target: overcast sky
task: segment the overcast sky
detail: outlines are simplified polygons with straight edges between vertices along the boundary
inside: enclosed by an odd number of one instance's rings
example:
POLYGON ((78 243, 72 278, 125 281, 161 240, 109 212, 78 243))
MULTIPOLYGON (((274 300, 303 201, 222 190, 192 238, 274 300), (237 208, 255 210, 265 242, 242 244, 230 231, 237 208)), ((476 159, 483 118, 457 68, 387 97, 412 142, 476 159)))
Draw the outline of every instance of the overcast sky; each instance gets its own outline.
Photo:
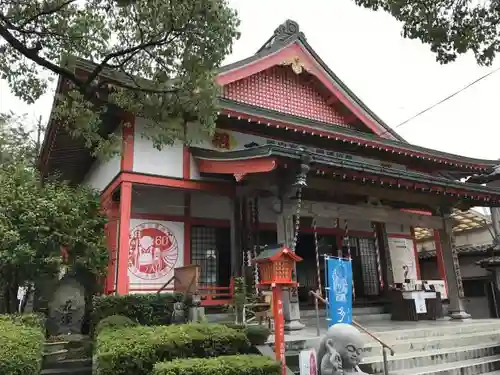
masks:
MULTIPOLYGON (((356 6, 352 0, 230 0, 231 5, 238 10, 241 20, 241 38, 234 46, 233 54, 226 61, 231 62, 250 56, 270 37, 277 26, 288 18, 298 22, 309 43, 330 67, 368 106, 391 126, 395 127, 408 118, 499 66, 500 58, 490 67, 478 67, 472 56, 466 56, 454 63, 444 66, 439 65, 428 47, 417 41, 405 40, 400 36, 401 26, 386 13, 374 12, 356 6)), ((500 71, 489 77, 431 111, 396 129, 410 143, 467 156, 492 159, 500 159, 500 130, 498 113, 500 94, 500 71)), ((6 83, 0 81, 0 112, 11 110, 20 113, 26 113, 33 119, 39 116, 48 117, 52 102, 52 93, 46 95, 33 106, 28 106, 13 97, 6 83)))

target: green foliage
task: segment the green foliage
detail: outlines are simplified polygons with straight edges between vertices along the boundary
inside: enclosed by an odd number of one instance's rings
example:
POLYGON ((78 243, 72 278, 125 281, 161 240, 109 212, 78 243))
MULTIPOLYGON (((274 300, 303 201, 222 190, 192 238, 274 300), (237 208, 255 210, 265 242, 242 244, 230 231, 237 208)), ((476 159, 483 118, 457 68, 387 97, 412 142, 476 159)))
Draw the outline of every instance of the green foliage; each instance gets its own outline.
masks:
POLYGON ((149 294, 112 295, 106 296, 95 296, 93 300, 93 307, 91 315, 92 327, 96 327, 101 320, 112 315, 122 315, 142 325, 167 325, 171 323, 171 319, 174 303, 182 301, 184 295, 177 293, 164 293, 160 294, 154 293, 149 294))
POLYGON ((44 341, 45 337, 40 327, 35 327, 28 324, 22 324, 17 318, 9 319, 0 319, 0 374, 5 375, 39 375, 42 363, 42 354, 44 341))
POLYGON ((97 277, 103 274, 107 265, 107 252, 104 233, 104 226, 106 219, 100 208, 100 201, 98 193, 83 186, 74 187, 55 181, 47 181, 43 183, 38 172, 22 161, 15 160, 12 162, 0 164, 0 286, 6 299, 7 313, 16 311, 18 287, 33 283, 43 275, 51 275, 57 273, 63 264, 73 267, 83 267, 97 277), (66 248, 68 256, 66 260, 61 257, 61 248, 66 248))
POLYGON ((252 345, 264 345, 269 337, 270 331, 268 327, 263 325, 254 325, 246 326, 242 324, 228 323, 222 323, 227 327, 240 331, 244 333, 251 344, 252 345))
POLYGON ((389 13, 403 24, 403 36, 412 39, 418 39, 424 43, 430 45, 432 52, 436 53, 437 60, 442 63, 447 63, 455 60, 458 56, 467 52, 473 52, 477 61, 481 65, 490 65, 500 49, 500 35, 499 31, 500 15, 500 2, 496 0, 481 1, 477 2, 454 0, 421 1, 417 0, 354 0, 357 5, 376 10, 381 9, 389 13))
POLYGON ((250 347, 249 343, 244 333, 234 330, 222 325, 214 324, 187 324, 185 325, 155 326, 151 327, 143 326, 113 330, 106 330, 97 336, 95 357, 97 362, 97 375, 148 375, 156 362, 170 360, 177 358, 206 357, 247 353, 250 347))
POLYGON ((41 329, 43 332, 45 329, 45 323, 46 317, 41 314, 32 313, 34 314, 4 314, 0 315, 0 324, 6 321, 16 323, 24 326, 36 328, 41 329))
POLYGON ((252 345, 264 345, 266 342, 270 334, 270 332, 269 328, 263 325, 250 325, 252 326, 247 326, 244 331, 248 339, 252 345))
POLYGON ((138 323, 125 316, 121 315, 112 315, 105 318, 100 321, 97 326, 95 332, 97 335, 101 332, 105 330, 111 329, 115 329, 129 327, 133 327, 138 325, 138 323))
POLYGON ((281 367, 279 363, 270 358, 257 355, 235 355, 233 356, 226 356, 214 358, 200 358, 180 359, 169 362, 162 362, 155 365, 152 375, 280 375, 281 371, 281 367))
POLYGON ((25 0, 1 0, 0 5, 0 75, 7 80, 13 93, 28 103, 33 103, 45 92, 54 73, 63 78, 67 84, 65 93, 58 98, 54 119, 61 123, 75 136, 82 136, 96 152, 108 151, 113 141, 98 131, 101 121, 101 115, 111 108, 124 110, 151 119, 150 125, 145 133, 158 148, 184 138, 183 126, 187 120, 196 120, 200 131, 212 131, 215 126, 218 87, 214 80, 217 69, 231 49, 233 40, 239 36, 237 29, 239 23, 236 13, 228 7, 226 0, 197 0, 171 1, 149 0, 136 1, 124 0, 25 0), (85 63, 86 74, 77 74, 73 68, 74 56, 96 63, 85 63))

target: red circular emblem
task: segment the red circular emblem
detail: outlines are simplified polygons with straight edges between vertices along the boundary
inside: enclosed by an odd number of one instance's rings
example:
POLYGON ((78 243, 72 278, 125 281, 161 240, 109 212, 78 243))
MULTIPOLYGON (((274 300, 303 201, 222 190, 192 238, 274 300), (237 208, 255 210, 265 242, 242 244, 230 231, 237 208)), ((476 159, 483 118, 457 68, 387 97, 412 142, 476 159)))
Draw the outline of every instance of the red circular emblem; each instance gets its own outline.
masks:
POLYGON ((161 224, 155 223, 143 223, 134 228, 130 233, 129 246, 129 270, 136 276, 142 279, 149 280, 155 280, 165 276, 174 268, 178 258, 178 244, 173 232, 161 224))

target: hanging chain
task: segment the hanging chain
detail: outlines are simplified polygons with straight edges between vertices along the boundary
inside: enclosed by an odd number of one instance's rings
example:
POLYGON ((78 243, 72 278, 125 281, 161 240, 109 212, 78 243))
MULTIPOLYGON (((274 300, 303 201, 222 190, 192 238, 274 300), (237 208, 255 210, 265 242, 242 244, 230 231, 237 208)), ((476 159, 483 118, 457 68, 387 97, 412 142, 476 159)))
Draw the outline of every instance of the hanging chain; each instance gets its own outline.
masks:
POLYGON ((319 247, 318 243, 317 226, 316 217, 313 217, 313 223, 312 221, 313 227, 313 232, 314 236, 315 248, 316 261, 317 277, 318 293, 321 297, 322 295, 322 288, 320 272, 320 264, 319 247))
POLYGON ((379 292, 383 290, 384 288, 384 284, 382 272, 381 261, 379 243, 377 232, 377 227, 376 223, 372 223, 374 245, 376 254, 377 270, 379 281, 380 290, 379 292))
MULTIPOLYGON (((350 239, 349 234, 349 230, 348 221, 346 218, 344 221, 344 239, 346 243, 348 256, 349 261, 352 261, 351 252, 350 239)), ((356 295, 355 293, 354 276, 352 279, 352 294, 354 300, 356 295)), ((343 251, 342 254, 343 256, 343 251)))
POLYGON ((450 239, 451 250, 453 265, 454 270, 457 282, 457 286, 459 298, 464 298, 463 282, 461 274, 460 266, 458 257, 455 244, 455 239, 452 233, 448 233, 448 229, 445 234, 448 235, 450 239))
POLYGON ((248 230, 247 237, 247 265, 249 268, 252 264, 252 253, 251 255, 252 247, 252 221, 253 203, 250 201, 248 201, 248 208, 250 212, 249 214, 248 211, 246 216, 247 220, 247 232, 248 230))
MULTIPOLYGON (((258 226, 258 217, 259 213, 258 208, 258 203, 259 203, 257 198, 255 198, 253 206, 252 215, 253 240, 253 259, 257 259, 257 249, 260 244, 258 242, 258 237, 257 233, 259 229, 258 226)), ((258 293, 259 275, 258 266, 256 262, 254 264, 254 280, 256 293, 258 293)))
POLYGON ((295 252, 297 243, 298 243, 298 239, 300 227, 300 219, 302 203, 302 186, 299 186, 297 190, 297 203, 295 217, 295 228, 294 237, 292 242, 292 246, 291 250, 295 252))

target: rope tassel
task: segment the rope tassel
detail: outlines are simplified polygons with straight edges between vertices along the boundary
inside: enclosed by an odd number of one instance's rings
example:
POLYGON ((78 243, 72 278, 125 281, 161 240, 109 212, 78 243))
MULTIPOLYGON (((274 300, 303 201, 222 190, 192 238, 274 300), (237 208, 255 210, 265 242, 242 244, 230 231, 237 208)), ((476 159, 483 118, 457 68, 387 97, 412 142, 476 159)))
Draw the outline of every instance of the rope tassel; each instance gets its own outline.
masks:
POLYGON ((377 232, 377 228, 375 223, 372 224, 373 232, 373 237, 376 256, 377 270, 379 280, 380 290, 382 291, 384 287, 384 283, 382 273, 381 264, 380 251, 378 237, 377 232))
MULTIPOLYGON (((346 242, 348 257, 349 260, 352 261, 351 252, 350 242, 349 233, 348 221, 346 220, 344 220, 344 241, 346 242)), ((355 291, 354 278, 352 278, 352 294, 354 300, 356 296, 355 291)))
POLYGON ((315 245, 316 265, 317 272, 318 292, 321 297, 322 295, 322 288, 320 270, 320 266, 319 247, 318 242, 317 227, 316 218, 313 218, 313 229, 315 245))

